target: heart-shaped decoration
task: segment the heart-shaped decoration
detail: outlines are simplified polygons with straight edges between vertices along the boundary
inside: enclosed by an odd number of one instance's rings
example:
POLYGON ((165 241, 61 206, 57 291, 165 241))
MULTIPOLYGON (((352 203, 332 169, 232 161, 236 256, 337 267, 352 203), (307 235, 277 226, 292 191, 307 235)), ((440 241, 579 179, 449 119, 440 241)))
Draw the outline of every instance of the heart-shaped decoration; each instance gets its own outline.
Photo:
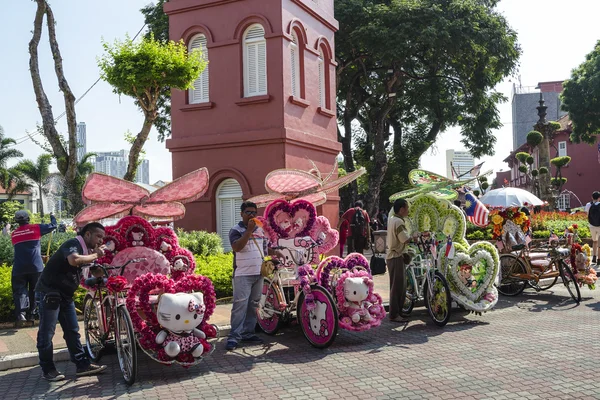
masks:
POLYGON ((358 270, 362 269, 366 270, 370 277, 371 273, 369 263, 367 259, 362 254, 356 253, 351 253, 343 259, 337 256, 330 256, 324 259, 318 266, 316 274, 318 283, 328 290, 330 290, 331 274, 336 271, 339 272, 343 272, 351 270, 357 267, 358 270))
POLYGON ((292 202, 288 202, 284 200, 277 200, 268 205, 265 211, 266 229, 269 236, 279 238, 288 238, 308 235, 313 228, 317 217, 316 209, 313 204, 304 200, 297 200, 292 202))
POLYGON ((453 258, 447 258, 445 252, 440 252, 440 260, 443 272, 447 278, 453 299, 469 310, 480 312, 489 310, 496 304, 498 297, 497 290, 493 284, 498 272, 499 257, 496 248, 488 242, 478 242, 468 247, 455 243, 455 253, 453 258))
POLYGON ((321 243, 317 248, 317 258, 314 262, 318 262, 318 254, 324 254, 328 252, 334 248, 337 244, 339 240, 339 232, 336 230, 331 228, 329 221, 326 217, 322 216, 318 216, 316 220, 310 235, 313 239, 321 243))

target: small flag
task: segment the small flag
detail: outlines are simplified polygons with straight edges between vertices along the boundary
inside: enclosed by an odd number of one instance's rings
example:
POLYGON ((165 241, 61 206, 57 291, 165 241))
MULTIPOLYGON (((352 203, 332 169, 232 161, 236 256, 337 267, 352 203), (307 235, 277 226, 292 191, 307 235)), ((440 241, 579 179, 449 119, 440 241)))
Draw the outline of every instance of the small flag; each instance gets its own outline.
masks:
POLYGON ((465 212, 468 220, 477 226, 482 227, 486 227, 489 223, 488 218, 489 214, 489 210, 470 192, 465 195, 465 212))
POLYGON ((502 251, 504 248, 504 244, 502 240, 500 239, 498 239, 496 245, 499 251, 502 251))
POLYGON ((450 259, 454 258, 455 250, 454 245, 450 237, 448 237, 447 245, 446 246, 445 257, 450 259))
POLYGON ((479 175, 480 173, 481 168, 484 163, 485 162, 481 162, 481 163, 475 166, 466 172, 457 177, 457 180, 459 180, 464 177, 466 176, 469 177, 475 177, 479 175))

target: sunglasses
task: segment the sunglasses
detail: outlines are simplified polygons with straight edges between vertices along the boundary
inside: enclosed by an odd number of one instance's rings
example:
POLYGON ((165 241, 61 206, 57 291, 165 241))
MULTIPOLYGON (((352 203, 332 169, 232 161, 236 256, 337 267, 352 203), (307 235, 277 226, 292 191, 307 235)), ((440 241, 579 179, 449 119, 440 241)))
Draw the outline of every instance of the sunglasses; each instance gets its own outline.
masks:
POLYGON ((257 215, 257 211, 245 211, 243 212, 247 215, 257 215))

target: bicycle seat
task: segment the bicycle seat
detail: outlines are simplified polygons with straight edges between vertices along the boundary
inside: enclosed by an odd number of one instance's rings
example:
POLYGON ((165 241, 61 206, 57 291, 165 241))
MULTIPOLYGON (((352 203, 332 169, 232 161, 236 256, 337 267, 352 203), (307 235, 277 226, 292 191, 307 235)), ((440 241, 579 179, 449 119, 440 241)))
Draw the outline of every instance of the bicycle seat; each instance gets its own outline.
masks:
POLYGON ((570 250, 567 248, 559 248, 558 247, 557 252, 559 255, 559 256, 564 257, 570 256, 570 250))
POLYGON ((518 251, 523 249, 527 246, 524 244, 516 244, 518 245, 514 245, 510 248, 514 251, 518 251))

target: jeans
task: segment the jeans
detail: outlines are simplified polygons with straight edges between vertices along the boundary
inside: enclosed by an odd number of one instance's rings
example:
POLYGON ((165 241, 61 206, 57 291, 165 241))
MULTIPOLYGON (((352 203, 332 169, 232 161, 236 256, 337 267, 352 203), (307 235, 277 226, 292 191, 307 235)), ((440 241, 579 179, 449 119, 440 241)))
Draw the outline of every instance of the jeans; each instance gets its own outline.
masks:
POLYGON ((231 329, 228 340, 238 342, 254 335, 257 322, 257 316, 256 312, 262 292, 263 282, 263 277, 260 275, 252 275, 248 276, 234 276, 233 281, 233 304, 231 314, 231 329))
POLYGON ((407 287, 406 271, 403 257, 399 257, 395 258, 386 259, 390 281, 389 312, 390 319, 393 319, 401 315, 406 296, 406 285, 407 287))
POLYGON ((13 298, 15 306, 15 317, 17 321, 26 319, 26 314, 30 319, 36 307, 35 296, 35 287, 41 274, 37 272, 29 273, 17 275, 13 275, 11 279, 13 298))
POLYGON ((67 300, 62 299, 59 306, 56 310, 47 309, 44 300, 45 293, 40 292, 36 292, 35 295, 36 302, 38 303, 40 319, 37 340, 37 346, 40 363, 43 373, 47 373, 56 370, 53 360, 53 345, 52 341, 55 331, 57 321, 59 322, 64 333, 63 337, 67 345, 71 361, 76 364, 77 369, 85 369, 91 364, 84 350, 80 341, 79 327, 74 303, 72 299, 67 300))

